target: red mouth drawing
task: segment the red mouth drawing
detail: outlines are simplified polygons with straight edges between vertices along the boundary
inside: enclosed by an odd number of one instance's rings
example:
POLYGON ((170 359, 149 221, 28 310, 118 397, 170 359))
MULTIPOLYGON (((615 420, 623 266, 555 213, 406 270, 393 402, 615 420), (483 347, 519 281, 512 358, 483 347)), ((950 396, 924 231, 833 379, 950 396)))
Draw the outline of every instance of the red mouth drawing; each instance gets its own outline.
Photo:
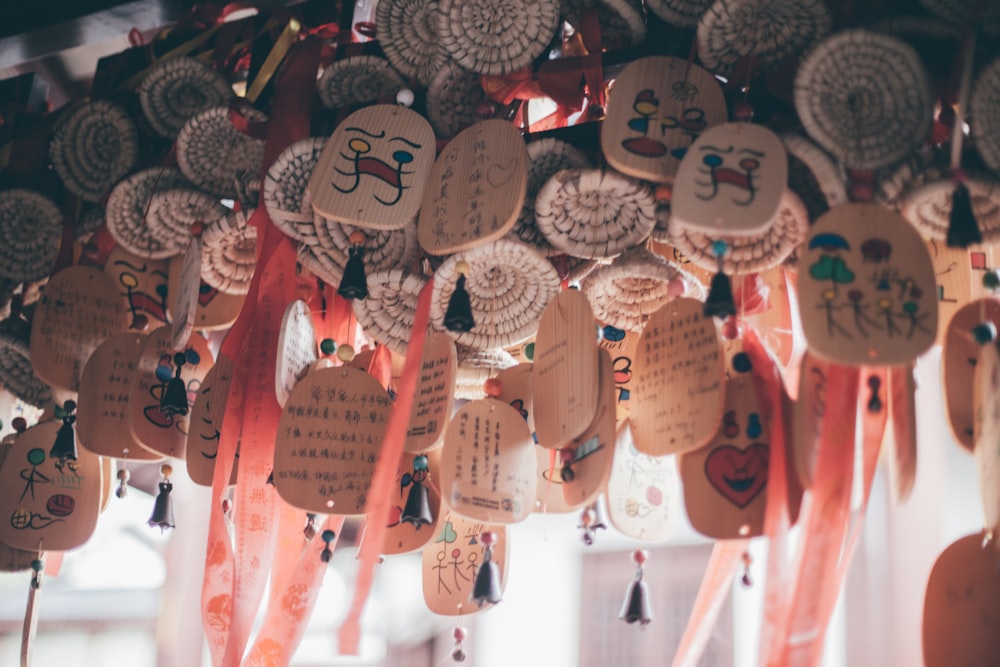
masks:
POLYGON ((729 501, 741 509, 749 505, 767 484, 769 455, 769 445, 761 443, 755 443, 742 450, 730 445, 720 446, 710 453, 705 462, 705 473, 712 486, 729 501))

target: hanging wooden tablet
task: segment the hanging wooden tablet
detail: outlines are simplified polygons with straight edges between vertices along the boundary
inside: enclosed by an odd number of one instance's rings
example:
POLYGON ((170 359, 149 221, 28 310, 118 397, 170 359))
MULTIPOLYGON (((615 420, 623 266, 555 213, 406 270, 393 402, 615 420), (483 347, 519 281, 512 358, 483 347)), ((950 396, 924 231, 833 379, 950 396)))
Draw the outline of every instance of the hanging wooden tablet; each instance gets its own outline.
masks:
POLYGON ((275 372, 276 394, 279 405, 284 406, 295 384, 303 378, 312 364, 318 358, 315 331, 308 306, 303 300, 295 300, 288 305, 283 316, 278 342, 278 352, 275 372))
POLYGON ((678 224, 710 234, 747 235, 766 231, 774 219, 787 183, 788 163, 787 154, 781 139, 767 128, 749 122, 719 124, 703 132, 688 150, 677 171, 671 198, 671 225, 678 224))
POLYGON ((475 520, 507 524, 525 520, 532 510, 535 498, 537 467, 532 435, 523 417, 517 410, 498 399, 488 398, 469 402, 457 411, 445 431, 441 467, 441 491, 444 501, 454 512, 475 520))
POLYGON ((969 451, 973 452, 973 431, 974 409, 969 397, 974 385, 974 375, 981 348, 973 332, 980 324, 991 323, 1000 330, 1000 302, 992 298, 983 298, 964 305, 957 310, 947 324, 942 353, 942 375, 946 412, 953 436, 958 444, 969 451))
POLYGON ((542 315, 535 341, 533 377, 533 401, 535 420, 535 430, 539 444, 545 447, 557 448, 580 435, 594 419, 598 396, 599 368, 596 323, 587 297, 579 290, 565 290, 557 295, 548 305, 542 315))
POLYGON ((171 335, 171 344, 173 348, 179 349, 185 345, 192 334, 197 316, 198 299, 201 286, 201 274, 203 243, 200 235, 192 237, 184 254, 180 269, 176 296, 172 312, 171 335))
POLYGON ((601 328, 601 336, 599 342, 599 346, 608 352, 611 358, 612 364, 613 379, 615 387, 615 403, 616 421, 620 422, 628 417, 631 404, 631 396, 634 386, 632 381, 633 365, 640 335, 636 333, 606 325, 601 328))
POLYGON ((107 457, 101 457, 101 500, 99 512, 103 513, 109 505, 115 478, 115 466, 114 459, 107 457))
POLYGON ((559 450, 549 449, 535 445, 534 450, 537 466, 537 471, 535 495, 533 512, 544 514, 564 514, 574 511, 574 507, 566 502, 562 489, 565 482, 562 475, 562 464, 559 450))
POLYGON ((598 404, 594 420, 583 433, 560 450, 563 481, 562 490, 565 502, 575 508, 591 503, 605 487, 611 471, 615 440, 615 421, 616 391, 612 361, 607 349, 599 351, 600 361, 600 372, 598 404))
POLYGON ((57 273, 46 285, 42 296, 36 306, 31 331, 30 349, 32 366, 39 378, 56 388, 74 392, 78 390, 80 375, 87 360, 101 342, 112 335, 128 330, 129 319, 116 287, 108 275, 93 267, 73 266, 57 273))
POLYGON ((996 535, 1000 535, 1000 354, 995 343, 986 343, 981 349, 975 373, 973 400, 975 418, 974 429, 974 452, 986 529, 996 535))
POLYGON ((607 486, 607 505, 609 519, 618 531, 629 537, 649 543, 661 543, 666 541, 673 532, 680 506, 680 487, 674 456, 650 456, 641 452, 636 448, 629 419, 618 425, 611 471, 607 486))
POLYGON ((455 345, 451 337, 443 332, 431 332, 427 336, 422 352, 421 370, 417 383, 417 390, 412 409, 405 445, 405 451, 413 453, 420 453, 433 449, 439 445, 453 410, 455 380, 457 365, 457 355, 455 345))
POLYGON ((686 272, 692 276, 707 288, 710 284, 714 272, 702 267, 695 263, 688 257, 674 246, 651 239, 649 243, 650 250, 669 261, 678 265, 686 272))
POLYGON ((106 457, 148 461, 161 460, 163 455, 141 447, 133 435, 129 423, 129 396, 143 342, 146 337, 144 333, 127 332, 113 335, 99 345, 84 366, 78 399, 76 428, 79 444, 95 454, 106 457))
POLYGON ((947 326, 956 312, 968 302, 987 295, 988 291, 983 288, 983 278, 987 271, 996 266, 993 246, 971 246, 965 249, 948 247, 944 240, 930 240, 925 242, 933 265, 937 283, 937 298, 939 307, 937 342, 944 345, 947 326))
POLYGON ((714 320, 703 316, 701 302, 691 298, 679 298, 671 301, 651 316, 641 335, 635 356, 630 416, 636 447, 642 452, 656 456, 693 450, 706 443, 714 435, 721 421, 725 394, 723 385, 724 363, 721 343, 714 320))
POLYGON ((423 197, 418 220, 418 242, 426 252, 433 255, 447 255, 501 238, 514 228, 526 194, 528 157, 523 139, 514 125, 506 120, 495 119, 479 122, 464 130, 448 143, 435 163, 423 197))
POLYGON ((62 420, 50 420, 30 428, 20 435, 11 447, 0 473, 0 543, 20 549, 62 551, 79 547, 89 540, 95 529, 100 509, 102 481, 100 457, 80 448, 75 459, 52 456, 50 452, 63 425, 62 420))
POLYGON ((1000 654, 1000 633, 996 632, 1000 624, 1000 577, 997 573, 997 551, 991 546, 984 547, 983 534, 972 534, 964 537, 953 543, 941 553, 930 572, 924 601, 922 633, 923 656, 926 667, 953 667, 959 665, 995 665, 1000 654))
POLYGON ((846 204, 832 209, 817 221, 801 254, 798 288, 804 335, 810 350, 816 355, 841 364, 858 365, 893 365, 912 362, 933 344, 937 331, 937 303, 934 270, 924 242, 914 228, 898 213, 876 204, 846 204))
MULTIPOLYGON (((232 386, 235 364, 229 357, 221 355, 211 369, 206 373, 193 404, 191 411, 185 460, 189 477, 197 484, 212 487, 215 464, 226 406, 232 386)), ((237 444, 236 456, 229 484, 235 484, 239 460, 239 444, 237 444)))
POLYGON ((190 419, 190 410, 206 374, 215 362, 204 338, 199 335, 192 336, 183 350, 175 350, 172 345, 170 327, 161 327, 148 335, 143 341, 130 389, 128 407, 130 427, 134 436, 141 446, 161 455, 185 459, 190 419))
POLYGON ((391 400, 387 392, 370 374, 349 366, 340 366, 310 373, 294 387, 281 415, 275 447, 273 476, 276 489, 285 501, 308 512, 359 515, 364 512, 366 497, 378 459, 391 407, 391 400))
POLYGON ((438 493, 440 472, 440 448, 423 454, 403 453, 397 476, 397 483, 382 552, 385 556, 409 553, 424 548, 437 535, 442 515, 441 497, 438 493))
POLYGON ((827 379, 829 363, 808 352, 802 358, 799 378, 798 399, 794 404, 793 425, 791 430, 794 453, 791 461, 803 486, 810 489, 815 475, 816 465, 818 458, 818 447, 822 430, 822 423, 827 397, 827 379))
POLYGON ((505 589, 509 549, 506 528, 503 524, 491 524, 470 520, 450 511, 441 520, 432 542, 424 547, 422 558, 422 584, 424 600, 429 610, 436 614, 447 616, 459 616, 475 613, 484 609, 471 599, 476 575, 484 559, 484 546, 481 542, 482 533, 488 531, 495 533, 496 541, 492 548, 491 560, 498 565, 501 576, 500 590, 505 589))
MULTIPOLYGON (((28 550, 12 547, 0 542, 0 572, 16 572, 30 569, 32 561, 38 558, 38 550, 28 550)), ((0 444, 0 471, 2 471, 5 458, 10 448, 10 444, 0 444)))
POLYGON ((533 387, 533 365, 529 363, 521 363, 517 365, 497 371, 495 378, 499 385, 499 399, 513 408, 524 418, 529 428, 534 434, 533 387))
POLYGON ((889 397, 890 430, 886 434, 888 443, 882 445, 888 450, 889 466, 889 479, 897 501, 905 502, 912 491, 917 471, 917 439, 915 397, 917 388, 914 373, 914 364, 891 367, 887 373, 888 385, 885 392, 889 397), (891 442, 891 448, 886 446, 891 442))
POLYGON ((153 329, 165 323, 167 319, 168 259, 154 260, 137 257, 120 246, 116 246, 111 251, 104 264, 104 272, 109 274, 120 294, 125 298, 131 328, 141 330, 148 328, 153 329))
MULTIPOLYGON (((197 305, 195 311, 194 329, 198 331, 214 331, 229 328, 235 321, 244 303, 246 295, 221 292, 201 281, 198 290, 197 305)), ((181 279, 184 256, 178 256, 170 259, 167 300, 169 313, 173 318, 178 312, 178 297, 181 287, 181 279)))
POLYGON ((681 161, 691 144, 705 129, 727 121, 727 109, 721 85, 710 72, 684 59, 662 56, 650 56, 633 61, 617 76, 607 104, 607 114, 601 125, 601 149, 609 164, 624 174, 658 183, 671 183, 681 161))
POLYGON ((435 158, 435 140, 432 128, 421 115, 402 105, 374 105, 356 111, 339 124, 325 145, 308 184, 308 193, 315 209, 325 217, 344 223, 372 229, 399 229, 415 218, 419 209, 435 158))
POLYGON ((687 514, 692 526, 700 533, 716 539, 730 539, 759 536, 763 531, 770 453, 770 425, 762 415, 762 409, 740 340, 736 339, 727 342, 725 353, 727 362, 725 386, 726 398, 722 425, 714 437, 703 447, 680 455, 679 467, 687 514))
POLYGON ((767 348, 775 355, 782 366, 787 367, 791 362, 795 347, 795 342, 793 318, 797 317, 797 313, 793 313, 791 289, 785 276, 785 269, 781 266, 763 271, 759 274, 767 291, 767 306, 761 313, 747 317, 755 329, 759 332, 767 348))

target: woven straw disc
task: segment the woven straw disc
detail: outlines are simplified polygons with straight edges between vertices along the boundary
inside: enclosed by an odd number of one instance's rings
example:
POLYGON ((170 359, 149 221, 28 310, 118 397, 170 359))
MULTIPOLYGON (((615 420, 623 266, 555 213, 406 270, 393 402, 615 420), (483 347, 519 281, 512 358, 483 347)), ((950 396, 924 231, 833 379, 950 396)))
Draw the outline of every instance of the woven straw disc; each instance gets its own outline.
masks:
POLYGON ((198 113, 213 107, 224 105, 233 97, 233 91, 222 74, 197 59, 185 57, 175 57, 160 62, 150 69, 139 88, 139 99, 144 114, 155 131, 163 137, 176 138, 186 122, 198 113))
POLYGON ((417 302, 420 293, 427 281, 426 277, 401 269, 396 268, 385 271, 367 273, 368 296, 365 300, 356 299, 352 301, 354 311, 359 323, 370 338, 385 345, 398 354, 405 355, 412 332, 417 302))
POLYGON ((1000 173, 1000 57, 982 70, 977 76, 970 101, 971 131, 975 147, 985 164, 993 171, 1000 173))
POLYGON ((489 379, 496 376, 497 371, 512 367, 518 364, 516 360, 508 351, 501 349, 479 350, 456 344, 457 358, 457 363, 455 387, 455 398, 462 400, 478 400, 486 397, 484 383, 489 379))
MULTIPOLYGON (((177 138, 176 147, 178 167, 185 176, 199 188, 220 197, 235 197, 237 193, 236 181, 243 173, 260 174, 262 169, 264 142, 253 138, 236 130, 229 117, 229 107, 214 107, 197 114, 186 123, 177 138)), ((248 115, 252 122, 266 121, 266 116, 255 110, 251 110, 248 115)))
POLYGON ((443 328, 443 320, 458 277, 455 269, 458 261, 466 261, 470 267, 465 284, 470 300, 475 327, 469 332, 448 332, 459 344, 483 350, 514 345, 531 337, 537 330, 542 311, 560 289, 560 281, 554 268, 543 256, 526 244, 503 239, 452 255, 444 261, 435 273, 434 292, 430 309, 430 320, 437 328, 443 328))
POLYGON ((162 246, 165 250, 170 249, 175 255, 183 253, 187 248, 191 239, 191 226, 198 222, 205 224, 215 221, 227 214, 229 210, 213 197, 193 188, 173 188, 155 193, 151 196, 146 219, 146 225, 150 233, 162 246))
POLYGON ((264 202, 269 215, 279 230, 296 241, 305 242, 315 241, 316 236, 313 210, 309 196, 307 186, 326 141, 324 137, 312 137, 292 143, 278 156, 267 172, 264 182, 264 202))
POLYGON ((27 324, 22 321, 6 320, 0 324, 0 386, 24 402, 42 409, 53 402, 50 387, 35 375, 30 358, 27 324))
POLYGON ((244 294, 248 292, 256 261, 256 227, 247 223, 254 210, 243 210, 231 212, 206 226, 202 235, 203 245, 201 274, 204 282, 224 293, 233 294, 244 294))
POLYGON ((102 100, 85 103, 72 112, 56 130, 49 146, 49 154, 54 167, 67 189, 86 201, 97 202, 123 176, 136 164, 139 151, 137 130, 133 121, 124 108, 117 104, 102 100))
POLYGON ((699 55, 705 68, 721 73, 730 73, 743 58, 751 56, 764 65, 773 64, 790 55, 800 54, 831 31, 832 19, 822 0, 715 0, 701 18, 697 33, 699 55))
POLYGON ((862 30, 849 30, 831 36, 818 45, 802 62, 796 74, 794 97, 796 109, 808 134, 821 146, 848 167, 862 169, 875 169, 892 164, 924 141, 931 128, 934 102, 928 76, 915 51, 905 43, 895 38, 862 30))
POLYGON ((646 0, 646 7, 665 22, 682 27, 693 27, 697 25, 702 16, 712 4, 713 0, 646 0))
MULTIPOLYGON (((916 227, 925 238, 946 240, 952 206, 952 198, 955 186, 951 178, 937 178, 910 188, 902 198, 900 211, 907 220, 916 227)), ((977 177, 970 174, 966 181, 975 217, 983 238, 983 243, 988 245, 1000 242, 1000 184, 988 177, 977 177)))
POLYGON ((189 187, 190 183, 185 179, 177 169, 166 167, 155 167, 138 172, 119 182, 112 191, 108 199, 105 213, 108 230, 117 243, 133 254, 149 259, 161 259, 170 257, 177 253, 171 248, 165 248, 150 232, 146 224, 146 216, 154 193, 178 187, 189 187))
POLYGON ((343 277, 343 270, 342 265, 337 263, 332 257, 329 252, 317 246, 312 246, 305 244, 299 244, 297 261, 303 268, 329 285, 338 287, 343 277))
POLYGON ((0 276, 21 282, 41 279, 48 276, 58 253, 61 241, 63 216, 57 205, 45 196, 30 190, 16 188, 0 191, 0 276))
POLYGON ((596 319, 617 328, 635 332, 641 331, 650 315, 676 296, 703 298, 705 289, 691 276, 663 258, 642 246, 638 246, 623 253, 610 264, 601 266, 590 273, 581 283, 581 289, 590 301, 596 319))
POLYGON ((560 16, 574 26, 579 27, 583 11, 589 9, 596 9, 600 28, 602 45, 605 49, 612 50, 637 45, 645 39, 647 30, 640 3, 633 0, 563 0, 560 4, 560 16))
POLYGON ((815 221, 832 207, 847 203, 848 199, 846 184, 839 168, 823 150, 807 139, 796 134, 787 133, 780 136, 789 155, 788 188, 799 197, 806 209, 810 222, 815 221))
POLYGON ((557 270, 557 276, 563 277, 563 270, 565 270, 565 278, 568 283, 575 284, 582 280, 601 264, 596 260, 579 258, 563 254, 563 255, 549 258, 549 260, 557 270), (567 261, 565 265, 559 265, 563 258, 567 261))
POLYGON ((419 252, 416 221, 412 220, 409 224, 399 229, 389 230, 377 230, 365 229, 322 218, 316 223, 319 244, 326 252, 326 256, 338 265, 341 272, 346 265, 351 245, 350 236, 355 230, 364 233, 365 241, 363 245, 365 250, 364 263, 367 271, 383 271, 398 267, 406 267, 415 260, 419 252))
POLYGON ((552 39, 559 22, 559 8, 556 0, 439 0, 438 33, 442 45, 452 59, 465 68, 480 74, 502 75, 525 67, 541 54, 552 39))
POLYGON ((438 138, 449 138, 480 120, 477 111, 479 105, 486 97, 480 82, 479 75, 463 68, 451 60, 444 62, 430 81, 427 92, 427 116, 438 138))
POLYGON ((103 206, 92 206, 83 211, 76 222, 74 229, 74 235, 77 241, 89 239, 91 235, 105 224, 105 210, 103 206))
POLYGON ((426 86, 446 57, 439 43, 437 28, 438 0, 381 0, 376 4, 375 21, 379 42, 388 60, 400 73, 412 79, 421 87, 426 86))
POLYGON ((993 35, 1000 34, 1000 4, 990 0, 984 0, 980 2, 976 0, 919 0, 920 4, 935 15, 960 26, 965 26, 972 23, 977 27, 993 35))
POLYGON ((386 59, 368 55, 359 55, 335 61, 327 67, 317 83, 319 96, 324 106, 333 109, 357 105, 376 100, 381 97, 395 94, 406 85, 403 80, 386 59))
POLYGON ((655 224, 655 200, 653 190, 645 183, 610 170, 563 170, 556 173, 539 191, 535 200, 536 224, 541 232, 552 245, 561 251, 577 257, 594 259, 609 258, 639 244, 649 236, 655 224))
POLYGON ((527 144, 527 152, 529 160, 525 200, 517 221, 507 238, 519 240, 533 246, 548 257, 561 252, 549 243, 537 228, 535 221, 535 197, 543 185, 561 169, 582 169, 591 167, 591 162, 582 152, 566 142, 551 137, 547 137, 527 144))

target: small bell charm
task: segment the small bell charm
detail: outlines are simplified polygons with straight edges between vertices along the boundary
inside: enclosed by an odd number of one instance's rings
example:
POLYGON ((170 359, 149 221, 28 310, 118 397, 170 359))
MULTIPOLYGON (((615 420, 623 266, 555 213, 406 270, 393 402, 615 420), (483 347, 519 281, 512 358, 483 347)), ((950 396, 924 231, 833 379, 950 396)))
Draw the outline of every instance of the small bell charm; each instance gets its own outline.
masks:
POLYGON ((952 176, 955 186, 952 197, 952 207, 949 217, 949 224, 946 237, 946 242, 949 247, 964 248, 982 242, 982 234, 974 213, 971 196, 966 181, 966 177, 962 169, 955 169, 952 176))
POLYGON ((750 567, 752 563, 752 558, 748 552, 744 552, 741 558, 744 566, 744 572, 741 578, 742 585, 746 588, 750 588, 753 584, 750 571, 750 567))
POLYGON ((161 473, 164 479, 159 484, 159 492, 156 497, 152 513, 147 523, 149 527, 160 527, 162 532, 166 529, 175 527, 173 512, 172 501, 170 494, 172 490, 172 484, 169 479, 173 471, 171 465, 164 463, 161 467, 161 473))
POLYGON ((580 523, 578 527, 583 531, 582 539, 587 546, 592 545, 597 530, 606 529, 607 526, 603 501, 603 496, 598 496, 598 498, 581 512, 580 523))
POLYGON ((325 544, 320 556, 321 561, 328 564, 332 558, 333 551, 330 545, 336 538, 336 532, 330 529, 325 529, 321 535, 321 538, 325 544))
POLYGON ((501 574, 498 566, 492 559, 493 550, 497 539, 496 533, 488 531, 481 534, 480 540, 484 547, 482 563, 476 573, 471 598, 480 608, 486 603, 495 604, 502 601, 501 582, 501 574))
POLYGON ((423 483, 426 479, 428 474, 428 458, 422 454, 414 458, 413 467, 413 472, 411 476, 411 487, 408 493, 405 505, 400 518, 400 523, 410 523, 418 532, 422 525, 433 524, 434 518, 430 504, 428 490, 423 483))
POLYGON ((712 252, 716 256, 718 264, 718 270, 711 280, 709 292, 704 304, 703 313, 705 317, 718 317, 724 319, 736 314, 736 309, 730 277, 723 271, 723 258, 728 248, 726 242, 718 239, 712 243, 712 252))
POLYGON ((356 230, 350 233, 349 239, 352 244, 348 251, 349 258, 345 266, 343 276, 337 291, 338 295, 348 300, 365 300, 368 296, 368 292, 364 261, 364 245, 366 238, 363 232, 356 230))
POLYGON ((188 403, 187 390, 184 382, 181 378, 181 370, 187 359, 183 352, 178 352, 173 357, 175 368, 175 376, 168 381, 160 400, 160 409, 167 416, 178 415, 188 415, 188 403))
POLYGON ((649 598, 648 588, 643 579, 643 566, 648 557, 648 551, 638 548, 632 555, 633 562, 637 565, 634 579, 629 586, 619 618, 630 624, 637 622, 643 627, 649 624, 653 618, 649 598))
POLYGON ((44 562, 41 558, 37 558, 31 561, 32 578, 30 584, 32 589, 37 590, 41 587, 43 570, 44 570, 44 562))
POLYGON ((452 653, 452 659, 456 662, 464 662, 466 655, 461 644, 468 635, 466 628, 460 626, 456 626, 453 631, 453 637, 455 641, 455 647, 452 653))
POLYGON ((306 513, 306 525, 303 531, 304 537, 306 541, 310 541, 314 538, 316 531, 315 525, 316 515, 315 513, 306 513))
POLYGON ((61 470, 68 460, 77 460, 78 456, 76 432, 73 425, 77 418, 72 414, 76 408, 76 402, 67 399, 63 405, 55 407, 55 416, 63 421, 58 431, 53 445, 49 453, 50 457, 57 460, 56 467, 61 470))
POLYGON ((122 499, 127 496, 127 484, 130 478, 130 474, 129 470, 123 467, 118 470, 116 474, 119 483, 115 493, 117 498, 122 499))
POLYGON ((445 328, 454 332, 468 332, 474 328, 475 322, 472 313, 470 297, 465 287, 466 275, 469 270, 469 264, 463 261, 458 261, 454 269, 458 275, 455 287, 448 304, 443 321, 445 328))

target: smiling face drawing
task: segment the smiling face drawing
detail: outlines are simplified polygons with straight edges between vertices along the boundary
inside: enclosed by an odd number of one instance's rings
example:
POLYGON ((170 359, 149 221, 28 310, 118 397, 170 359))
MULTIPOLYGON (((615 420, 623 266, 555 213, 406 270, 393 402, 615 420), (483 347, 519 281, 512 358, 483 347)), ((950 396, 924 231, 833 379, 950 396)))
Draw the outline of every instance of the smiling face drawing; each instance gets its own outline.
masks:
POLYGON ((748 147, 738 148, 732 146, 722 147, 711 145, 703 145, 698 147, 701 163, 699 173, 706 175, 709 180, 700 180, 695 183, 705 189, 701 192, 696 193, 697 198, 710 202, 724 190, 731 192, 730 201, 738 206, 748 206, 754 201, 756 190, 754 176, 761 166, 765 153, 748 147))
POLYGON ((389 193, 384 196, 373 191, 372 197, 382 205, 391 206, 399 202, 408 186, 405 182, 405 176, 415 173, 404 168, 414 161, 414 151, 419 150, 421 145, 399 136, 386 138, 386 131, 374 133, 359 127, 347 127, 346 132, 350 138, 345 149, 340 151, 339 156, 348 163, 350 169, 344 169, 339 166, 335 166, 336 173, 348 178, 346 184, 340 184, 335 180, 330 184, 338 191, 345 194, 353 193, 361 183, 362 176, 370 177, 385 184, 389 193), (385 146, 392 150, 388 160, 378 157, 372 153, 386 153, 385 146))

